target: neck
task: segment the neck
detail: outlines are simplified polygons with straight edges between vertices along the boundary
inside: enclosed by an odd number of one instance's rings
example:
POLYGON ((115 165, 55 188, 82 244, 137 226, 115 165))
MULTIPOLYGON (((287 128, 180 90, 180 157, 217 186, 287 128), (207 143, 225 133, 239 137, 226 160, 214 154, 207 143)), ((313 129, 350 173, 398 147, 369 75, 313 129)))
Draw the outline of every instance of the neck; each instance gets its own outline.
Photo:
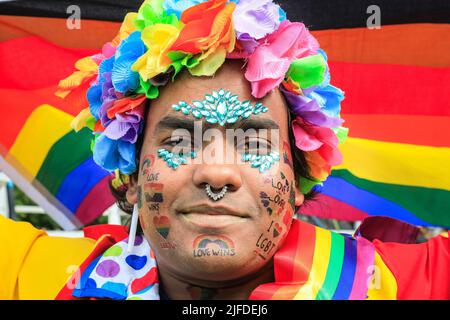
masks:
POLYGON ((272 260, 258 271, 246 277, 229 281, 211 281, 195 279, 187 279, 179 276, 173 273, 167 268, 160 268, 159 273, 159 280, 163 290, 170 299, 179 300, 247 300, 254 289, 262 284, 274 281, 273 268, 273 260, 272 260))

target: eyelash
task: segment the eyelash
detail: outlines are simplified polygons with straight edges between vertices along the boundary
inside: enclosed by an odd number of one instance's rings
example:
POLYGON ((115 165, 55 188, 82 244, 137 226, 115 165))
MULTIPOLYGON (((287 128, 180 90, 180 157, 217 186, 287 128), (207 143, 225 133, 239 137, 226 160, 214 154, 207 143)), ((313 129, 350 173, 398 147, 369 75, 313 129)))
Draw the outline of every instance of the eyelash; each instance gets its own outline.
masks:
MULTIPOLYGON (((189 139, 185 139, 181 136, 176 136, 178 137, 171 137, 167 139, 165 139, 162 143, 162 145, 170 146, 174 147, 180 143, 189 139)), ((192 146, 192 143, 191 144, 192 146)))
POLYGON ((265 149, 266 152, 264 154, 269 153, 271 152, 272 146, 270 141, 262 139, 255 139, 249 140, 251 139, 246 138, 244 143, 239 144, 235 147, 241 152, 251 154, 256 153, 260 154, 260 149, 265 149))
MULTIPOLYGON (((270 141, 262 139, 255 139, 249 140, 251 139, 246 138, 244 143, 240 142, 237 142, 236 149, 241 152, 251 154, 256 152, 257 154, 260 149, 265 148, 267 154, 271 152, 272 146, 270 141)), ((176 146, 182 147, 186 147, 179 143, 184 141, 188 141, 189 139, 182 136, 178 136, 176 137, 170 137, 164 140, 160 145, 172 148, 176 146)), ((199 146, 192 139, 191 144, 191 150, 199 149, 199 146)))

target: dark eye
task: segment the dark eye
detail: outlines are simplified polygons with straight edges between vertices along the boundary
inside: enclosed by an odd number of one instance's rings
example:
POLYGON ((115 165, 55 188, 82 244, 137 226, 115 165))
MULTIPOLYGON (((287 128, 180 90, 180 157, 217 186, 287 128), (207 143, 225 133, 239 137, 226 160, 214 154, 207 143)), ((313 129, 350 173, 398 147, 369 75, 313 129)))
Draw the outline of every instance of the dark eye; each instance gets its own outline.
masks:
POLYGON ((271 143, 268 141, 264 139, 256 138, 246 138, 245 141, 241 141, 237 146, 237 150, 241 153, 246 154, 252 154, 265 155, 270 153, 271 151, 271 143))
POLYGON ((178 147, 179 148, 189 148, 194 151, 196 147, 194 139, 188 136, 172 136, 162 141, 162 145, 167 147, 170 148, 178 147))

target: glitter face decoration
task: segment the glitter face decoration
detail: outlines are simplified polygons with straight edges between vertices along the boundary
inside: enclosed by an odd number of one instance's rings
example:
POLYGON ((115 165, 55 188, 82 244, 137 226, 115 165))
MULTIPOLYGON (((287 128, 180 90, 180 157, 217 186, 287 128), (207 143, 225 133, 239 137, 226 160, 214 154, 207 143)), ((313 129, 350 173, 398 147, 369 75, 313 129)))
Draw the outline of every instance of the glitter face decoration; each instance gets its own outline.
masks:
POLYGON ((188 163, 187 162, 188 157, 192 158, 193 159, 197 156, 196 152, 190 152, 189 155, 185 155, 181 153, 179 154, 175 154, 165 149, 159 149, 158 152, 158 157, 163 159, 167 164, 170 168, 177 169, 180 165, 184 165, 188 163))
POLYGON ((268 170, 275 162, 280 160, 280 156, 278 152, 271 152, 270 154, 266 155, 244 154, 242 158, 243 162, 250 162, 252 168, 259 168, 260 173, 262 173, 268 170))
POLYGON ((191 104, 181 101, 177 104, 172 106, 173 110, 180 111, 186 115, 192 114, 197 119, 205 118, 208 123, 222 125, 236 123, 240 118, 245 119, 253 114, 266 113, 269 109, 260 103, 253 105, 248 101, 240 102, 237 95, 233 95, 231 92, 221 89, 218 91, 214 91, 210 94, 206 94, 204 101, 195 101, 191 104))

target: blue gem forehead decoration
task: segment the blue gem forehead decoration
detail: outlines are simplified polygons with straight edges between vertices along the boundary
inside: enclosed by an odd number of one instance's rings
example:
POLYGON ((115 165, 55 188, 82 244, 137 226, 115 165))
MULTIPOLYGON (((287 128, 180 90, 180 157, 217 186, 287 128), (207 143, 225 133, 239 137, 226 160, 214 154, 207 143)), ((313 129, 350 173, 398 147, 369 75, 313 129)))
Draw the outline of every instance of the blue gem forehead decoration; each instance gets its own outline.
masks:
POLYGON ((269 109, 258 102, 253 106, 249 100, 242 102, 238 101, 238 96, 234 95, 230 92, 223 89, 218 90, 220 91, 214 91, 210 94, 206 94, 203 101, 196 100, 189 104, 184 101, 181 101, 177 104, 172 106, 173 110, 180 111, 186 115, 192 114, 197 119, 205 118, 208 123, 222 125, 236 123, 240 118, 245 119, 253 114, 266 113, 269 109))
POLYGON ((259 168, 260 173, 262 173, 268 170, 275 162, 280 160, 280 156, 278 152, 271 152, 271 153, 267 155, 245 154, 243 155, 242 160, 245 162, 250 162, 252 168, 259 168))
POLYGON ((158 157, 163 159, 167 164, 170 168, 176 169, 181 165, 186 165, 187 163, 187 158, 189 157, 193 159, 197 156, 196 152, 190 152, 189 155, 177 154, 175 154, 165 149, 159 149, 158 152, 158 157))

